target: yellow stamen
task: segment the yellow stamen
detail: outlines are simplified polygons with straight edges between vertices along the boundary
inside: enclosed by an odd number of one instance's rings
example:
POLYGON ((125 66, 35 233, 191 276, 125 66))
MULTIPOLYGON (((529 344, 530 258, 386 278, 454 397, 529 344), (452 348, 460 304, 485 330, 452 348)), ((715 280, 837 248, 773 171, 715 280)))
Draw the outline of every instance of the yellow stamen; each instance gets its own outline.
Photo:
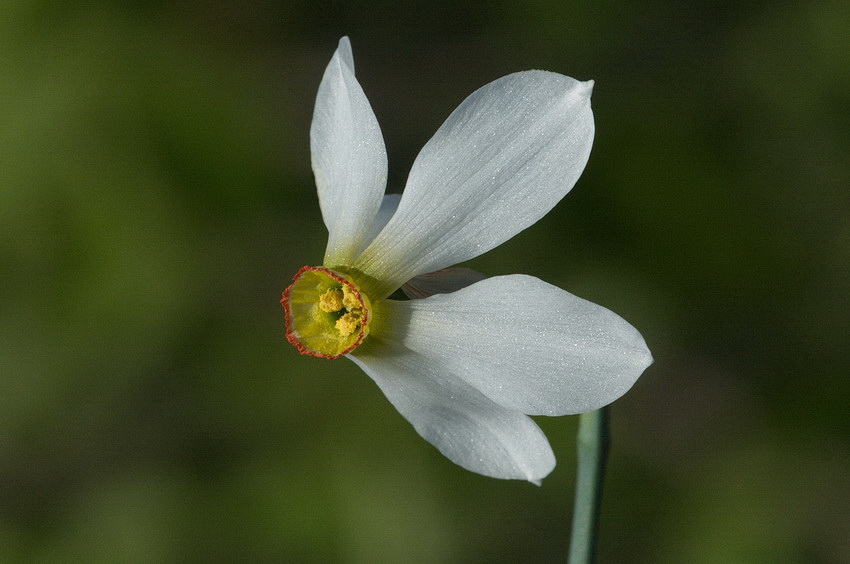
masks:
POLYGON ((362 305, 356 294, 353 292, 349 286, 343 286, 342 291, 343 294, 342 303, 346 308, 350 310, 361 306, 362 305))
POLYGON ((327 312, 337 312, 341 310, 345 303, 343 290, 333 288, 328 290, 323 294, 321 296, 319 300, 319 306, 322 311, 327 312))
POLYGON ((359 327, 362 320, 362 316, 354 313, 346 313, 336 321, 335 326, 342 337, 347 337, 356 331, 359 327))

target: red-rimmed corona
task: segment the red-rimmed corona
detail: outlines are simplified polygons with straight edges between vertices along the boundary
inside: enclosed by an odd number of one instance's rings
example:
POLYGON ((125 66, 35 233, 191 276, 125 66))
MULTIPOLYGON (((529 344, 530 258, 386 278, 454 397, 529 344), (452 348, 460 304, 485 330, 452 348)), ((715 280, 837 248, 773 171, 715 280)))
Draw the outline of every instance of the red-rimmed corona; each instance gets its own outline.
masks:
POLYGON ((357 347, 368 333, 371 314, 371 305, 368 299, 347 275, 322 267, 305 266, 294 276, 292 284, 284 291, 281 303, 285 310, 287 331, 286 338, 303 354, 329 359, 334 359, 349 353, 357 347))

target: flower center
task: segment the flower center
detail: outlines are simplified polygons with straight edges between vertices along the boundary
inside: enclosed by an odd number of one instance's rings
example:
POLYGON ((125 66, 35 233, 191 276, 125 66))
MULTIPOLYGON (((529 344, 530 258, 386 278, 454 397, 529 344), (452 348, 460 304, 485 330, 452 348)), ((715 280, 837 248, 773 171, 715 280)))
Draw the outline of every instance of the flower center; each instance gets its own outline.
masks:
POLYGON ((349 277, 344 274, 322 267, 305 266, 296 274, 291 285, 285 290, 281 302, 286 312, 287 339, 303 354, 333 359, 348 353, 358 346, 367 334, 371 310, 370 302, 349 277))

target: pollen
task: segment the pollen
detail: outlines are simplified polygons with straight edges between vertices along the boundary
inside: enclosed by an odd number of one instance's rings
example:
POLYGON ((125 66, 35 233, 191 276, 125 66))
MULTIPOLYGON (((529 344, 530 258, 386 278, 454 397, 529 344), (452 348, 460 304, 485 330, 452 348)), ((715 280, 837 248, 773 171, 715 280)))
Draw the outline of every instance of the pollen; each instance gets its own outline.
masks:
POLYGON ((319 300, 319 307, 322 311, 330 313, 340 311, 345 306, 344 291, 340 289, 332 289, 327 290, 324 294, 322 294, 319 300))
POLYGON ((357 331, 362 321, 362 314, 357 312, 351 311, 353 312, 346 313, 337 320, 335 324, 336 329, 337 329, 342 337, 347 337, 356 331, 357 331))
POLYGON ((358 330, 364 318, 363 303, 356 293, 348 285, 344 285, 339 288, 330 288, 320 296, 318 306, 324 312, 341 314, 334 324, 341 337, 347 337, 358 330))
POLYGON ((360 299, 350 287, 346 285, 342 287, 342 304, 346 309, 351 310, 362 306, 362 303, 360 299))

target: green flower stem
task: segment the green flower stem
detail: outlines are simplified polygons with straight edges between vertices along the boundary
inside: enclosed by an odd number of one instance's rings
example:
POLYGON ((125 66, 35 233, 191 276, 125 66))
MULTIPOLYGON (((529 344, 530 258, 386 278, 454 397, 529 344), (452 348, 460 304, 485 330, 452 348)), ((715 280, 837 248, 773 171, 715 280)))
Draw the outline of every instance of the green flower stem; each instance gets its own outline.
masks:
POLYGON ((576 488, 569 560, 569 564, 591 564, 595 560, 596 539, 605 469, 610 443, 608 408, 604 408, 580 415, 577 439, 577 469, 576 488))

